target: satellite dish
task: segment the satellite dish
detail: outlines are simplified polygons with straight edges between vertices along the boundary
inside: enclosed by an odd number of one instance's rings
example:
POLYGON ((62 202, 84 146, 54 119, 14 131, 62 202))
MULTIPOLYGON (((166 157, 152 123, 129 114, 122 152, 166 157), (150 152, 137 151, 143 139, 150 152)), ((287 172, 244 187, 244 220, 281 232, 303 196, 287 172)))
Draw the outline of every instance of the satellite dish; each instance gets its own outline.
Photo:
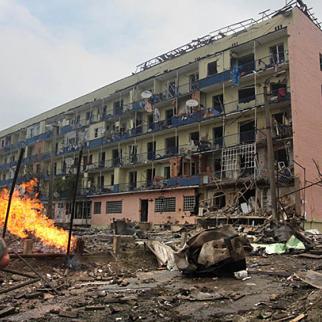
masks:
POLYGON ((141 97, 144 99, 148 99, 153 95, 151 91, 147 90, 146 90, 141 93, 141 97))
POLYGON ((194 108, 192 107, 197 107, 199 104, 200 103, 196 100, 194 99, 190 99, 186 101, 186 106, 189 107, 194 108))

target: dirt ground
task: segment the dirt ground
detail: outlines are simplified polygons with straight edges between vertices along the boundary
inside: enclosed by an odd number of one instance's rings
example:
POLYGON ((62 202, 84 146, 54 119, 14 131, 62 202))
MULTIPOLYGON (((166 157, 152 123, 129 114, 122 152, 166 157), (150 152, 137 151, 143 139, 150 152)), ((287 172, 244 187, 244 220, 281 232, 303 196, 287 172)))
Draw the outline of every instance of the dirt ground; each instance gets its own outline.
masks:
MULTIPOLYGON (((28 262, 58 290, 58 295, 42 280, 26 286, 0 295, 0 321, 208 321, 290 321, 303 313, 302 319, 293 321, 322 321, 322 292, 302 282, 294 276, 295 272, 311 269, 318 271, 322 269, 322 260, 303 258, 293 255, 250 256, 246 259, 250 278, 245 280, 238 280, 233 277, 218 278, 214 277, 193 278, 184 276, 179 272, 159 268, 153 255, 141 244, 134 244, 129 247, 123 247, 117 258, 109 252, 93 255, 79 256, 67 261, 65 257, 36 259, 27 257, 28 262), (70 269, 71 263, 74 269, 70 269)), ((30 279, 19 275, 0 271, 0 292, 30 279)), ((35 274, 18 258, 11 261, 8 269, 35 274)))

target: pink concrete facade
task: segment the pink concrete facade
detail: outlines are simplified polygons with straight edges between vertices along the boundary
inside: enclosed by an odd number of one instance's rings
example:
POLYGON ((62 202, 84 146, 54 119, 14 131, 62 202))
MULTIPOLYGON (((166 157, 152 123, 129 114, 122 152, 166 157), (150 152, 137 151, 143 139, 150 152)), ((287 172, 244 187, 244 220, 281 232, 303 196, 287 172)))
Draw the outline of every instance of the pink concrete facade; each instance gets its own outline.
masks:
MULTIPOLYGON (((322 33, 309 19, 303 12, 298 9, 294 9, 292 22, 288 29, 289 33, 288 47, 289 53, 292 109, 294 156, 294 160, 302 165, 306 170, 306 184, 305 182, 303 169, 295 164, 295 173, 300 179, 301 187, 319 179, 313 159, 319 164, 322 170, 322 98, 321 94, 322 76, 322 72, 320 68, 320 53, 322 53, 322 33)), ((322 222, 322 187, 316 186, 305 190, 305 201, 303 192, 302 191, 303 207, 305 202, 305 211, 307 221, 322 222)))
POLYGON ((112 195, 100 196, 92 198, 92 211, 91 226, 107 226, 115 219, 127 219, 133 222, 141 222, 141 200, 148 200, 148 215, 147 222, 158 224, 163 224, 167 223, 176 224, 183 224, 187 223, 192 224, 196 222, 196 216, 191 215, 190 211, 184 211, 184 196, 195 196, 195 192, 193 188, 182 189, 179 188, 175 189, 160 191, 152 191, 131 193, 112 195), (161 197, 165 198, 170 197, 176 197, 176 212, 155 212, 155 199, 160 198, 161 197), (118 214, 115 213, 111 214, 106 213, 106 201, 122 201, 122 213, 118 214), (94 207, 95 202, 101 202, 101 214, 95 214, 94 207))

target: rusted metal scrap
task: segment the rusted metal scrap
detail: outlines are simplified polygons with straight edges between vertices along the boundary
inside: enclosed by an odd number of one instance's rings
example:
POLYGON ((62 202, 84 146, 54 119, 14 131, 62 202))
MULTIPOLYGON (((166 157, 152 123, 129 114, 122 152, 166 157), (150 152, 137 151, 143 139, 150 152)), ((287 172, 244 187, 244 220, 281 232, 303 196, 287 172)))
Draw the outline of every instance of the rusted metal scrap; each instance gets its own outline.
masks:
POLYGON ((205 230, 199 233, 186 242, 183 248, 174 254, 175 261, 178 268, 184 275, 214 275, 219 276, 228 274, 230 275, 238 271, 245 270, 246 268, 245 247, 248 243, 246 239, 239 235, 230 225, 226 225, 226 226, 219 228, 205 230))

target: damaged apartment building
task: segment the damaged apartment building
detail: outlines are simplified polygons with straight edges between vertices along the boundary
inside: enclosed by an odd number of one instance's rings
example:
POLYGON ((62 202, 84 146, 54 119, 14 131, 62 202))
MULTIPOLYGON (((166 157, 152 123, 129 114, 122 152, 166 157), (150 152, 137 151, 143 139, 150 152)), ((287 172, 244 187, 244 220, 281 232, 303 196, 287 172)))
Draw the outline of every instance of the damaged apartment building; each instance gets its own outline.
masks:
MULTIPOLYGON (((274 161, 274 176, 276 180, 278 197, 301 188, 316 180, 317 172, 313 160, 322 166, 322 100, 321 96, 322 74, 322 34, 317 22, 301 1, 294 1, 276 12, 266 11, 258 20, 250 19, 226 27, 152 59, 138 66, 136 72, 129 76, 0 132, 0 183, 2 187, 10 186, 21 146, 25 149, 18 182, 35 178, 39 180, 40 197, 48 207, 49 215, 59 223, 69 222, 71 192, 80 150, 82 150, 81 169, 75 224, 107 226, 115 219, 125 218, 135 222, 166 223, 195 223, 199 215, 230 207, 242 215, 262 216, 271 212, 270 182, 268 178, 267 131, 272 133, 274 161), (265 117, 265 109, 269 110, 269 123, 265 117)), ((322 223, 322 206, 321 189, 318 185, 287 197, 295 204, 295 210, 309 222, 322 223)))

